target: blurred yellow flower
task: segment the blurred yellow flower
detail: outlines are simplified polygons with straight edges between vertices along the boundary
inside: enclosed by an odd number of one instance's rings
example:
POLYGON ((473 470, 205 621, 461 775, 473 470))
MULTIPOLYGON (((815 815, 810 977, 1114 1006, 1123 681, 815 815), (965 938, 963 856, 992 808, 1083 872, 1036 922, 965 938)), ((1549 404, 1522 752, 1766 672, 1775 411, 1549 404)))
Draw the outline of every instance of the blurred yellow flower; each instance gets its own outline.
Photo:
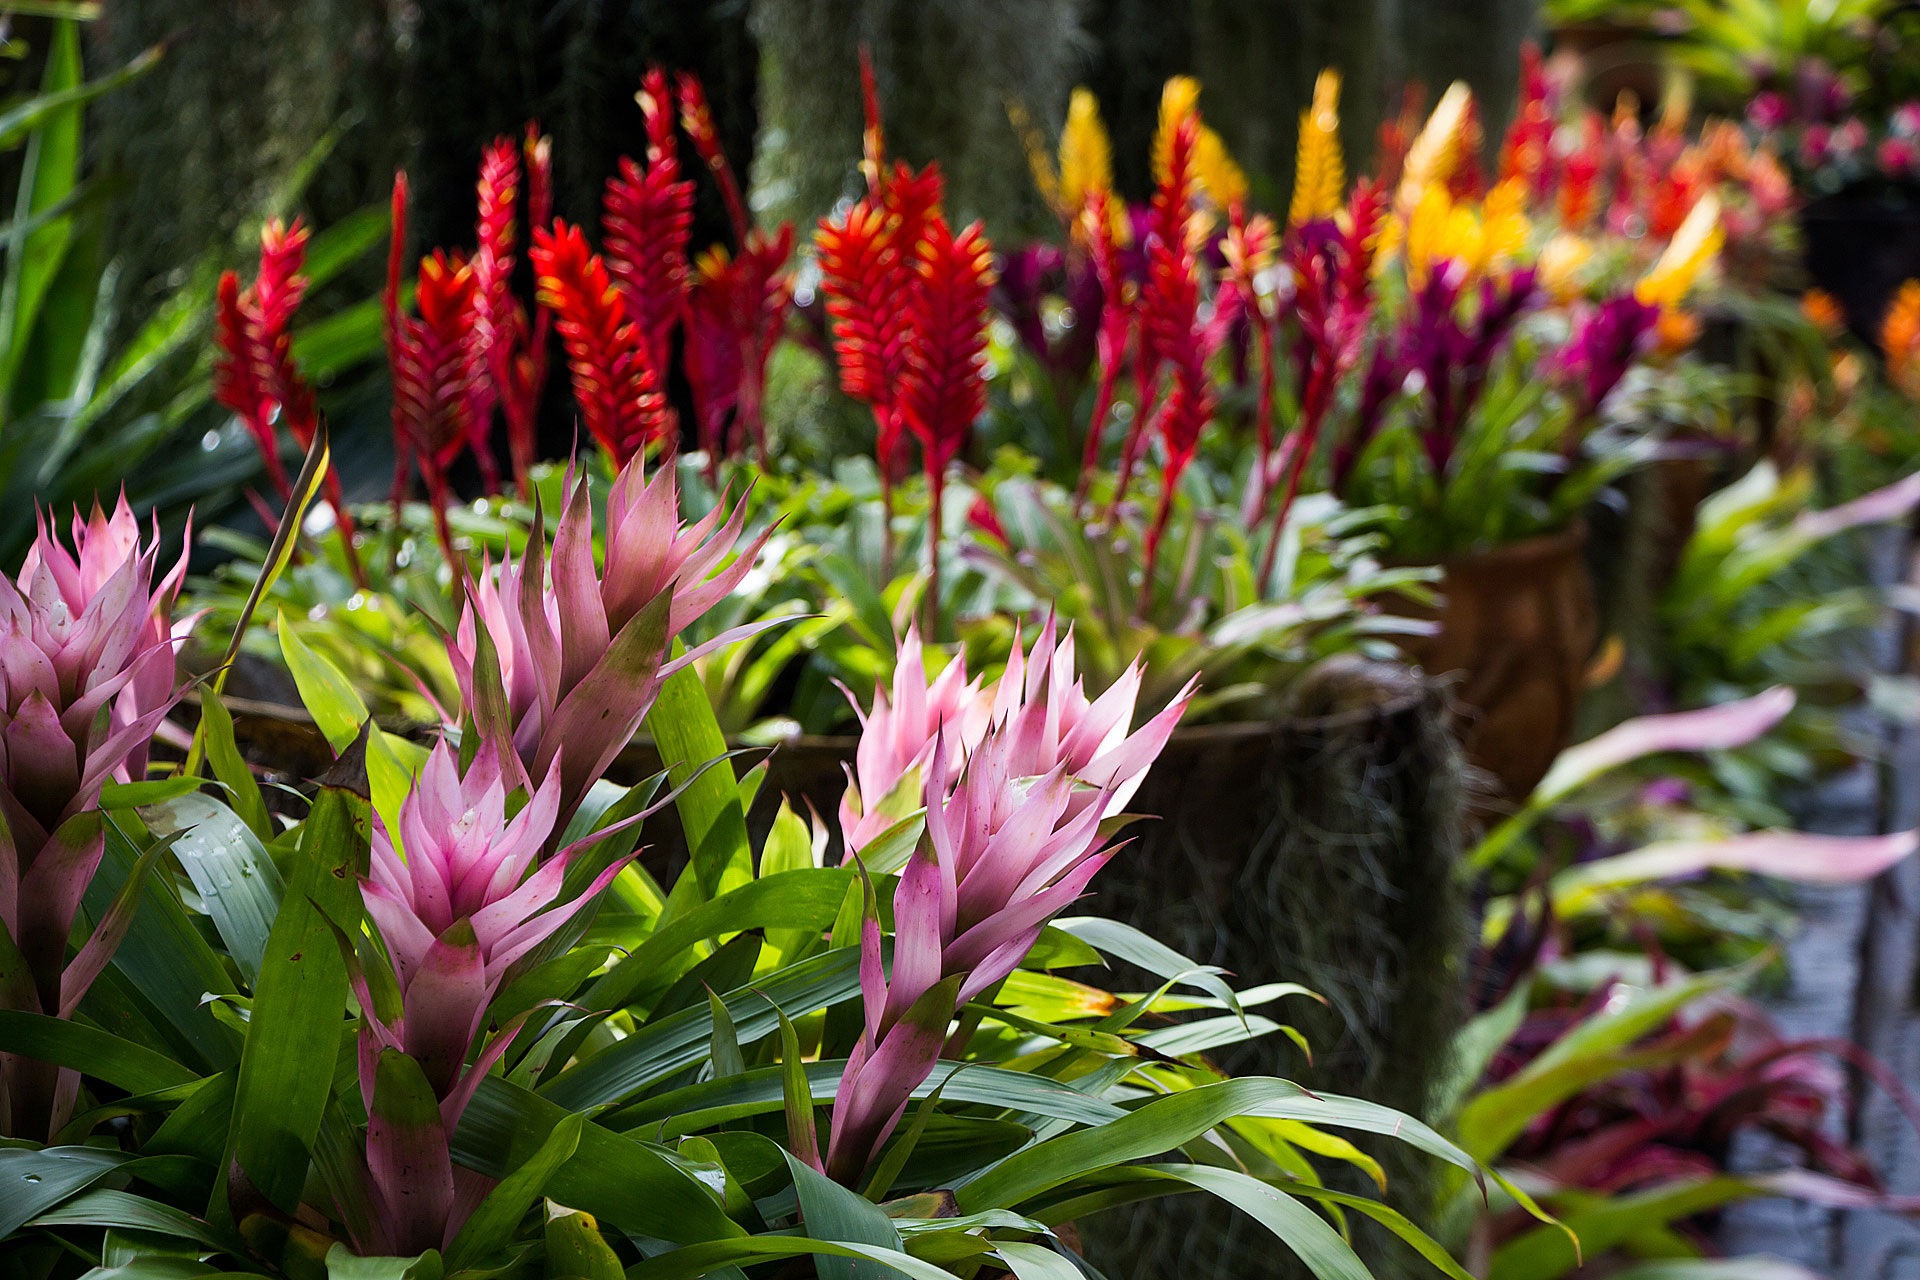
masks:
POLYGON ((1087 197, 1094 192, 1110 192, 1112 188, 1111 144, 1100 114, 1097 100, 1090 90, 1080 87, 1073 90, 1059 148, 1060 199, 1065 209, 1076 212, 1084 207, 1087 197))
POLYGON ((1573 301, 1585 291, 1584 270, 1594 257, 1594 249, 1589 241, 1572 233, 1562 232, 1553 236, 1540 252, 1537 264, 1540 284, 1556 302, 1564 305, 1573 301))
POLYGON ((1464 82, 1456 81, 1446 90, 1407 152, 1396 203, 1404 210, 1415 208, 1428 187, 1445 183, 1451 176, 1459 160, 1460 138, 1472 99, 1471 91, 1464 82))
MULTIPOLYGON (((1248 188, 1246 176, 1229 153, 1222 138, 1211 128, 1201 124, 1196 140, 1192 167, 1199 194, 1216 207, 1224 209, 1245 199, 1248 188)), ((1168 175, 1174 132, 1187 117, 1198 116, 1199 82, 1190 76, 1174 76, 1164 86, 1152 155, 1156 183, 1165 183, 1168 175)))
POLYGON ((1531 226, 1524 213, 1525 197, 1524 181, 1516 178, 1498 184, 1481 205, 1453 201, 1442 183, 1428 184, 1404 225, 1404 252, 1409 282, 1416 288, 1423 286, 1433 266, 1444 259, 1458 262, 1470 277, 1506 271, 1522 255, 1531 226))
POLYGON ((1338 135, 1339 123, 1338 104, 1342 77, 1336 69, 1322 69, 1316 81, 1311 107, 1301 112, 1297 147, 1295 182, 1289 212, 1289 223, 1296 226, 1309 221, 1336 216, 1342 205, 1345 183, 1344 162, 1338 135))
POLYGON ((1717 196, 1709 192, 1698 200, 1676 231, 1663 254, 1635 286, 1635 294, 1642 302, 1669 310, 1677 309, 1701 276, 1713 266, 1724 242, 1725 233, 1720 221, 1721 208, 1717 196))
POLYGON ((1023 103, 1016 99, 1007 99, 1005 107, 1009 121, 1022 144, 1035 187, 1047 204, 1063 216, 1070 216, 1070 210, 1078 206, 1067 203, 1063 196, 1060 180, 1047 150, 1044 136, 1032 120, 1023 103))

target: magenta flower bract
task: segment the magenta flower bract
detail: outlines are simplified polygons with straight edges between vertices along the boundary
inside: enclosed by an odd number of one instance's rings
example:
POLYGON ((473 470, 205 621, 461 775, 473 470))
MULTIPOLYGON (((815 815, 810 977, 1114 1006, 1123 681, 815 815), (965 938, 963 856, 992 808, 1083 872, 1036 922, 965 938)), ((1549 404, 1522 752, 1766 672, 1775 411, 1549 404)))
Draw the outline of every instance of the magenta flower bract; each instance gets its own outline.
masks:
POLYGON ((884 967, 878 922, 870 918, 863 929, 861 977, 866 1022, 835 1095, 827 1169, 843 1182, 856 1179, 899 1122, 912 1092, 936 1066, 948 1022, 960 1006, 1008 977, 1033 946, 1048 921, 1084 893, 1091 878, 1117 850, 1100 824, 1121 813, 1173 731, 1194 689, 1190 687, 1140 729, 1130 731, 1141 680, 1137 664, 1098 699, 1089 701, 1074 671, 1072 635, 1057 644, 1051 620, 1029 656, 1016 649, 993 695, 991 719, 977 745, 960 760, 944 748, 944 729, 928 755, 923 791, 927 812, 927 835, 901 875, 894 897, 895 935, 891 968, 884 967))
MULTIPOLYGON (((185 554, 156 586, 157 537, 143 544, 137 520, 122 496, 110 518, 97 505, 90 519, 73 517, 70 550, 45 517, 15 581, 0 575, 0 921, 19 956, 18 966, 1 963, 0 1007, 67 1017, 110 957, 117 938, 98 932, 69 966, 65 950, 76 913, 104 852, 104 830, 95 812, 105 783, 143 778, 152 734, 180 695, 175 654, 188 629, 171 623, 172 604, 186 566, 185 554)), ((53 1097, 55 1071, 48 1065, 5 1055, 6 1111, 0 1131, 27 1137, 24 1130, 58 1120, 78 1080, 69 1073, 60 1104, 53 1097)))
POLYGON ((538 522, 521 561, 508 560, 476 581, 449 651, 465 705, 474 712, 481 733, 509 746, 522 767, 521 783, 544 777, 560 761, 559 821, 571 815, 588 789, 633 738, 667 676, 703 654, 746 637, 770 622, 733 629, 668 664, 665 657, 673 638, 730 593, 750 568, 767 534, 736 550, 745 516, 744 502, 727 511, 722 504, 690 526, 680 521, 677 482, 670 466, 646 479, 638 459, 616 477, 607 504, 604 572, 594 565, 592 520, 585 480, 573 484, 547 558, 538 522), (488 687, 478 681, 483 625, 505 695, 505 707, 495 708, 488 687), (490 718, 504 710, 504 725, 490 718))
POLYGON ((986 730, 992 702, 977 679, 968 681, 964 656, 956 656, 929 686, 926 676, 922 642, 912 627, 898 649, 891 694, 877 686, 870 713, 853 704, 862 729, 838 815, 848 855, 856 855, 874 839, 922 805, 923 771, 938 744, 954 763, 975 747, 986 730))
POLYGON ((467 1059, 490 1006, 517 963, 562 927, 627 864, 625 858, 606 868, 577 899, 558 901, 574 853, 605 831, 540 861, 558 826, 562 771, 555 767, 509 821, 508 796, 516 788, 492 743, 484 744, 462 776, 454 749, 444 742, 433 748, 400 812, 398 838, 376 817, 369 878, 362 887, 366 909, 390 957, 400 1006, 383 1008, 364 976, 358 983, 366 1020, 359 1043, 361 1089, 369 1113, 368 1160, 375 1238, 360 1245, 402 1254, 446 1246, 492 1182, 451 1165, 447 1144, 472 1094, 518 1028, 503 1028, 469 1066, 467 1059), (393 1062, 395 1052, 411 1060, 438 1107, 436 1116, 406 1118, 404 1105, 382 1095, 382 1083, 414 1070, 393 1062))

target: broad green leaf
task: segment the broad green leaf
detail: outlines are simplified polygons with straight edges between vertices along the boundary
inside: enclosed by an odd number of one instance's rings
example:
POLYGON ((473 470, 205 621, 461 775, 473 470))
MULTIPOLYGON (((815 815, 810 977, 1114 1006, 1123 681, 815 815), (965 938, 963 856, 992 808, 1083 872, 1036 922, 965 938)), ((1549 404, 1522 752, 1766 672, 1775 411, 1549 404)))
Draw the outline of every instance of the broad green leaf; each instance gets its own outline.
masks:
MULTIPOLYGON (((703 901, 747 884, 753 879, 752 857, 736 778, 731 767, 708 769, 681 793, 676 803, 691 856, 690 869, 703 901)), ((686 667, 666 679, 645 724, 676 787, 684 784, 708 762, 725 755, 728 748, 696 671, 686 667)))
MULTIPOLYGON (((774 1012, 778 1020, 780 1034, 783 1107, 789 1140, 789 1161, 795 1157, 812 1172, 822 1167, 814 1102, 796 1030, 790 1019, 776 1005, 774 1012)), ((889 1244, 888 1240, 871 1240, 861 1236, 849 1237, 867 1243, 889 1244)), ((841 1280, 853 1273, 836 1263, 832 1269, 843 1274, 841 1280)))
MULTIPOLYGON (((1764 1193, 1750 1181, 1734 1177, 1719 1176, 1671 1183, 1652 1190, 1599 1200, 1591 1207, 1569 1209, 1564 1216, 1567 1227, 1579 1237, 1581 1251, 1598 1258, 1636 1234, 1764 1193)), ((1556 1280, 1572 1271, 1578 1263, 1575 1248, 1565 1236, 1546 1228, 1535 1228, 1495 1250, 1487 1280, 1556 1280)))
MULTIPOLYGON (((706 1009, 693 1007, 652 1023, 554 1077, 540 1092, 548 1099, 571 1111, 626 1101, 648 1085, 704 1060, 711 1040, 706 1009)), ((753 985, 725 994, 725 1003, 743 1041, 752 1042, 777 1028, 775 1009, 791 1009, 799 1016, 855 996, 859 989, 857 948, 840 948, 755 980, 753 985)))
POLYGON ((200 708, 205 727, 202 733, 207 758, 216 778, 226 789, 230 805, 260 841, 271 842, 277 833, 251 769, 239 751, 234 735, 232 719, 218 696, 210 689, 202 688, 200 696, 200 708))
POLYGON ((870 1245, 816 1240, 782 1235, 765 1235, 691 1245, 645 1260, 627 1270, 628 1280, 694 1280, 715 1273, 730 1265, 810 1255, 865 1259, 903 1273, 915 1280, 953 1280, 953 1273, 902 1252, 870 1245))
POLYGON ((328 1280, 441 1280, 443 1266, 439 1253, 432 1250, 410 1257, 364 1257, 356 1255, 344 1244, 336 1243, 328 1250, 325 1260, 328 1280))
MULTIPOLYGON (((781 1109, 783 1087, 780 1067, 755 1068, 738 1077, 708 1081, 647 1099, 619 1112, 609 1119, 615 1127, 658 1132, 671 1136, 781 1109)), ((987 1065, 971 1064, 948 1080, 943 1095, 948 1101, 1008 1109, 1016 1114, 1052 1117, 1083 1125, 1102 1125, 1128 1114, 1119 1107, 1047 1077, 987 1065)), ((806 1064, 809 1090, 820 1104, 833 1100, 845 1067, 844 1058, 806 1064)), ((915 1088, 914 1097, 925 1097, 935 1090, 930 1080, 915 1088)))
MULTIPOLYGON (((107 972, 91 988, 80 1009, 110 1029, 165 1048, 177 1060, 196 1069, 216 1070, 230 1068, 239 1061, 240 1040, 231 1029, 220 1024, 204 1004, 205 996, 237 994, 227 969, 169 887, 156 876, 143 885, 129 931, 116 950, 107 972), (133 1036, 143 1017, 153 1036, 133 1036)), ((98 919, 133 872, 141 856, 117 823, 109 822, 103 860, 84 897, 89 916, 98 919)))
MULTIPOLYGON (((882 1210, 872 1202, 831 1180, 792 1150, 785 1153, 794 1184, 806 1233, 816 1239, 875 1246, 896 1251, 904 1249, 898 1229, 882 1210)), ((816 1262, 822 1280, 888 1280, 898 1274, 891 1269, 865 1260, 826 1255, 816 1262)))
POLYGON ((171 849, 199 893, 201 902, 247 982, 253 984, 284 892, 280 871, 249 825, 233 810, 206 794, 196 793, 145 808, 141 815, 155 836, 178 835, 171 849))
POLYGON ((749 929, 824 929, 831 926, 852 881, 852 872, 842 868, 814 868, 780 873, 748 882, 710 902, 704 903, 662 925, 608 971, 588 992, 585 1003, 590 1009, 603 1010, 623 1007, 649 986, 663 986, 688 966, 682 953, 705 939, 749 929))
POLYGON ((550 1203, 544 1230, 545 1245, 544 1274, 547 1280, 621 1280, 624 1274, 617 1256, 601 1235, 598 1225, 590 1214, 550 1203))
POLYGON ((1214 966, 1203 966, 1181 955, 1137 929, 1117 921, 1096 917, 1059 918, 1054 923, 1057 928, 1102 952, 1115 956, 1161 977, 1199 988, 1237 1014, 1243 1012, 1237 994, 1218 976, 1222 971, 1214 966))
MULTIPOLYGON (((575 1206, 628 1231, 674 1241, 712 1240, 742 1234, 742 1229, 726 1217, 714 1195, 672 1154, 591 1123, 583 1125, 575 1153, 552 1174, 545 1195, 564 1204, 575 1206)), ((495 1075, 483 1080, 463 1115, 451 1145, 455 1161, 493 1177, 504 1177, 531 1155, 539 1141, 566 1118, 568 1111, 495 1075)))
POLYGON ((172 1206, 121 1191, 96 1187, 36 1218, 31 1225, 46 1227, 63 1226, 98 1226, 112 1229, 159 1233, 219 1250, 228 1248, 231 1242, 225 1240, 206 1223, 172 1206))
POLYGON ((9 1188, 8 1194, 0 1200, 0 1241, 10 1236, 22 1226, 94 1184, 128 1159, 119 1151, 90 1147, 54 1147, 41 1149, 0 1148, 0 1184, 9 1188))
POLYGON ((572 1113, 559 1121, 531 1157, 495 1186, 457 1234, 447 1251, 446 1261, 453 1270, 477 1264, 508 1243, 529 1210, 537 1203, 556 1170, 575 1154, 585 1118, 572 1113))
POLYGON ((0 422, 11 421, 15 386, 34 337, 42 306, 72 244, 75 223, 71 215, 27 229, 35 215, 66 199, 77 185, 81 154, 83 103, 72 96, 81 85, 82 65, 77 23, 57 20, 51 38, 39 93, 60 103, 31 126, 19 174, 13 228, 3 245, 5 261, 0 277, 0 422))

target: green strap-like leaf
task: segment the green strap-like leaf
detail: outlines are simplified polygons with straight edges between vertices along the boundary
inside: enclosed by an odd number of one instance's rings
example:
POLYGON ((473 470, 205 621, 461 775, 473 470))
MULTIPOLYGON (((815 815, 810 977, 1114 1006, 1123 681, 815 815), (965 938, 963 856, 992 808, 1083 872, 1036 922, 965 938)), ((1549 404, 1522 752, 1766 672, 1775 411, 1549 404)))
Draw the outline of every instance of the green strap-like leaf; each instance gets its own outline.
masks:
POLYGON ((132 1094, 142 1094, 187 1084, 198 1078, 194 1072, 158 1051, 84 1024, 35 1013, 0 1010, 0 1042, 12 1052, 66 1066, 132 1094))
MULTIPOLYGON (((682 792, 676 803, 691 854, 689 869, 704 901, 744 885, 753 879, 752 857, 736 777, 731 767, 709 769, 682 792)), ((705 763, 726 754, 727 746, 696 670, 684 668, 665 681, 645 724, 676 787, 685 784, 705 763)))
POLYGON ((269 1201, 289 1214, 297 1210, 332 1083, 331 1066, 340 1047, 349 992, 348 971, 335 937, 357 933, 362 908, 359 883, 368 861, 369 819, 363 772, 350 778, 364 758, 364 739, 336 766, 335 782, 322 788, 303 827, 289 887, 269 935, 255 990, 229 1142, 229 1163, 269 1201))

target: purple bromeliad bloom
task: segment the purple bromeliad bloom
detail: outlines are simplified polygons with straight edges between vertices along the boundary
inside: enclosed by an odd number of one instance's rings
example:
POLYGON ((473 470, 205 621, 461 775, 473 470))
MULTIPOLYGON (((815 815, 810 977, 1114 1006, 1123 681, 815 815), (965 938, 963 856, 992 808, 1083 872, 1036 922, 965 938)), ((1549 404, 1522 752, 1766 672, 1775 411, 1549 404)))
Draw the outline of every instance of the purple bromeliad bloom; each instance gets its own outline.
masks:
POLYGON ((1605 301, 1582 317, 1558 360, 1561 373, 1570 380, 1576 397, 1577 423, 1586 423, 1598 415, 1605 400, 1649 346, 1659 315, 1659 307, 1641 301, 1630 291, 1605 301))

